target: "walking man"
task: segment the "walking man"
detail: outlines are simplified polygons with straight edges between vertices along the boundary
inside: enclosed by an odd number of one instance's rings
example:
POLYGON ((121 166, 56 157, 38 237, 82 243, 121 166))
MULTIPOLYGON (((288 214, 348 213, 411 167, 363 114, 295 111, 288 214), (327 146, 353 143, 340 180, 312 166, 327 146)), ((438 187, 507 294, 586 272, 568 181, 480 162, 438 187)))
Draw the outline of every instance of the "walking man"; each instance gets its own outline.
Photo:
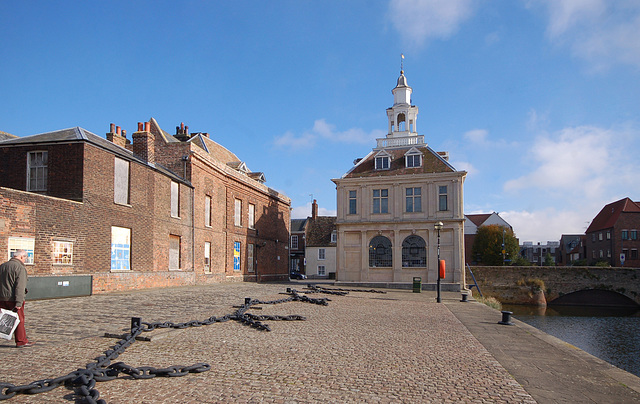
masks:
POLYGON ((24 264, 27 258, 27 252, 22 249, 18 249, 10 260, 0 265, 0 308, 17 312, 20 322, 14 333, 16 343, 16 347, 20 348, 34 345, 34 343, 28 341, 24 324, 25 319, 24 314, 24 307, 26 291, 27 277, 27 273, 24 264))

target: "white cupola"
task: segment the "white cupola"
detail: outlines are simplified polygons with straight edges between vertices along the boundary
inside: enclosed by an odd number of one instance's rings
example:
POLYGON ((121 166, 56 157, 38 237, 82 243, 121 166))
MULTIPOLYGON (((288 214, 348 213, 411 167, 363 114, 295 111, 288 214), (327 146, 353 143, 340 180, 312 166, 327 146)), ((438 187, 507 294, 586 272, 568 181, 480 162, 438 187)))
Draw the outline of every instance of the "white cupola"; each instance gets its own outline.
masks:
POLYGON ((392 107, 387 109, 388 121, 388 133, 387 138, 405 137, 412 136, 417 136, 417 130, 416 123, 418 111, 418 107, 411 105, 411 99, 412 89, 409 85, 402 69, 396 86, 392 91, 394 98, 394 103, 392 107))

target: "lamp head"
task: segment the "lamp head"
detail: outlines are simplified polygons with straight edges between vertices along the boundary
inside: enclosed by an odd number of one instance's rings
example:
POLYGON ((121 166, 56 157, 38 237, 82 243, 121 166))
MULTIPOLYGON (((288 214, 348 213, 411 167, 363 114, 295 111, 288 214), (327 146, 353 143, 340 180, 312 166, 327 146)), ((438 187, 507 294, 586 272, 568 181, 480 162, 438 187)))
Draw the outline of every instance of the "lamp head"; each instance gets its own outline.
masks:
POLYGON ((441 230, 444 226, 442 222, 441 221, 437 222, 434 226, 435 230, 441 230))

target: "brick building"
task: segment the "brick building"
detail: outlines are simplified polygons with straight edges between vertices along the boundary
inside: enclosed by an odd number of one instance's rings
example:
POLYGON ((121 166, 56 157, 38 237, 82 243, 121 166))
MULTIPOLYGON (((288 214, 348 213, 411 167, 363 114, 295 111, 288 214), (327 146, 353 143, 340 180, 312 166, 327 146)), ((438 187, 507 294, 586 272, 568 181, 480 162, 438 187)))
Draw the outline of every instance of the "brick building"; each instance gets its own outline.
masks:
POLYGON ((318 204, 315 199, 312 204, 312 216, 307 219, 306 232, 306 273, 309 278, 321 279, 325 278, 334 279, 336 270, 336 249, 337 243, 336 216, 318 216, 318 204))
POLYGON ((600 262, 605 262, 612 266, 640 267, 640 258, 638 254, 640 247, 640 240, 637 235, 640 228, 640 202, 635 202, 627 197, 618 201, 605 205, 592 221, 586 232, 586 257, 591 265, 600 262), (624 256, 624 265, 621 261, 624 256))
POLYGON ((174 136, 167 134, 153 118, 148 122, 140 123, 129 141, 125 132, 112 125, 105 139, 81 128, 74 128, 19 138, 13 138, 0 142, 0 251, 7 251, 7 258, 14 249, 23 248, 29 251, 28 270, 31 277, 60 277, 91 276, 91 293, 140 288, 200 284, 225 280, 274 280, 287 278, 287 246, 290 199, 265 186, 263 174, 251 172, 235 155, 201 133, 190 135, 182 124, 174 136))

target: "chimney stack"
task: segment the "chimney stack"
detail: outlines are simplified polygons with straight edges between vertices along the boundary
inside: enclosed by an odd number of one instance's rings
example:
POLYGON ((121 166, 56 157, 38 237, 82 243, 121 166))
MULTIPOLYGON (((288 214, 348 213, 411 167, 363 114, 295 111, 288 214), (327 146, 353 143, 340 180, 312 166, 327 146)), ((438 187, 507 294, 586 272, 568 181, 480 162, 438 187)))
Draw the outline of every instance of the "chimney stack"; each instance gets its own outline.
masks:
POLYGON ((312 205, 312 219, 314 220, 317 218, 318 214, 318 207, 317 202, 314 198, 312 205))
POLYGON ((133 154, 152 164, 155 164, 155 151, 154 147, 155 137, 150 130, 150 122, 144 122, 144 124, 139 122, 138 125, 138 131, 132 134, 133 146, 133 154), (144 127, 144 130, 140 130, 144 127))
POLYGON ((116 126, 113 122, 110 125, 110 131, 106 135, 106 139, 111 142, 121 147, 125 148, 127 142, 126 135, 126 131, 121 131, 121 126, 116 126))

